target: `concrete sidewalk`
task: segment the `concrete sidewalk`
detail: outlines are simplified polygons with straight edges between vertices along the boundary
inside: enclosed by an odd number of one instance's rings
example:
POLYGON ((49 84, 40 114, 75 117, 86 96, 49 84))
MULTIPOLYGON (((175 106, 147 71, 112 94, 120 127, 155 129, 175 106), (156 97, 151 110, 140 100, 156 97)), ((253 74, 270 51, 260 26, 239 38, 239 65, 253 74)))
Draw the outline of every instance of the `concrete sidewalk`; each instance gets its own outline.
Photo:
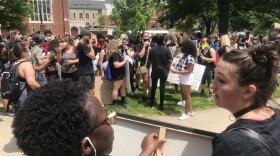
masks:
POLYGON ((16 144, 16 141, 14 137, 13 137, 11 125, 13 120, 13 117, 7 116, 6 117, 2 111, 0 114, 0 156, 21 156, 24 154, 18 148, 16 144))
MULTIPOLYGON (((151 119, 163 121, 169 123, 187 127, 199 129, 218 133, 222 132, 229 125, 235 121, 232 120, 232 122, 229 118, 231 114, 231 113, 224 109, 220 108, 214 108, 216 109, 212 109, 201 111, 195 112, 194 116, 182 121, 177 119, 180 117, 180 114, 175 115, 163 116, 156 116, 148 117, 151 119)), ((234 119, 234 117, 231 117, 231 119, 234 119)))

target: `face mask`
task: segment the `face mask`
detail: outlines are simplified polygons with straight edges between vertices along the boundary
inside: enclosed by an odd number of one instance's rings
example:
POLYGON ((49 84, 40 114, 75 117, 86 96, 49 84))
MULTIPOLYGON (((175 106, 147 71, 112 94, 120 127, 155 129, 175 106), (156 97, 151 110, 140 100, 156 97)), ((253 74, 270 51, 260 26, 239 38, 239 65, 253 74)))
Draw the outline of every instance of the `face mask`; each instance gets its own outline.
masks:
POLYGON ((144 42, 148 41, 149 43, 149 39, 143 39, 144 42))
POLYGON ((87 140, 94 150, 94 152, 95 156, 96 156, 96 149, 89 138, 90 137, 86 137, 83 139, 87 140))
POLYGON ((90 38, 86 38, 85 43, 88 44, 89 44, 90 38))

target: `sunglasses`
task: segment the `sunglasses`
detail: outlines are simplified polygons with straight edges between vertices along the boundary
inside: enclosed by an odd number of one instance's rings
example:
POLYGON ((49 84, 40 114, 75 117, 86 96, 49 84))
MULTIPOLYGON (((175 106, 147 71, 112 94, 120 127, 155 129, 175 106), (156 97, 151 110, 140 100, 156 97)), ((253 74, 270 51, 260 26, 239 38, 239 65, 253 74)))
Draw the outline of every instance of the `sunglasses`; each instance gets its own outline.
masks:
POLYGON ((111 124, 109 125, 114 125, 116 122, 116 112, 112 110, 105 110, 107 115, 106 119, 105 119, 101 122, 96 125, 96 126, 89 130, 89 133, 93 132, 93 131, 102 125, 106 123, 111 124))

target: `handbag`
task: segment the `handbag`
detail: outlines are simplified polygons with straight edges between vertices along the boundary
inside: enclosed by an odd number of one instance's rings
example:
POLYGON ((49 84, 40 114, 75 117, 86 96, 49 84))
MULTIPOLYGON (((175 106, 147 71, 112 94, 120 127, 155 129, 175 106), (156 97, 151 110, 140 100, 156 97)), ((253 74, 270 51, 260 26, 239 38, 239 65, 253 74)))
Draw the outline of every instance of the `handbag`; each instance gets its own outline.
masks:
POLYGON ((149 56, 150 47, 148 47, 148 53, 147 51, 146 61, 144 65, 137 68, 136 73, 137 75, 138 73, 138 75, 147 73, 148 71, 146 65, 147 67, 147 63, 149 56))
POLYGON ((146 65, 144 65, 142 66, 137 68, 136 73, 137 75, 138 73, 138 75, 147 73, 147 70, 146 65))

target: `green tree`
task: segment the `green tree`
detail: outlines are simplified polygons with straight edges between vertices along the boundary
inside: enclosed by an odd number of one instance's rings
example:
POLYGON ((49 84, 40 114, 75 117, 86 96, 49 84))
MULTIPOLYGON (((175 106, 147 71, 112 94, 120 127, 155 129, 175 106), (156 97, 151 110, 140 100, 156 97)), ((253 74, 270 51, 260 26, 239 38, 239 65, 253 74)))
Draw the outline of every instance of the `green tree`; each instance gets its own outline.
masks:
POLYGON ((255 0, 252 0, 248 1, 243 1, 245 2, 237 1, 232 1, 232 5, 231 6, 232 8, 229 13, 231 18, 229 18, 230 25, 232 30, 236 31, 240 31, 246 29, 253 31, 256 33, 269 33, 271 30, 271 25, 275 22, 279 22, 280 20, 280 11, 279 7, 280 5, 280 1, 276 0, 261 0, 263 1, 255 0))
POLYGON ((0 0, 0 13, 1 17, 0 20, 1 28, 10 29, 19 29, 20 31, 24 31, 24 29, 26 29, 23 23, 22 23, 24 18, 31 15, 32 11, 31 7, 30 0, 0 0))
MULTIPOLYGON (((191 28, 196 24, 198 24, 206 29, 206 34, 212 33, 216 27, 217 23, 218 23, 219 32, 226 33, 230 30, 235 31, 240 31, 246 29, 252 30, 257 33, 266 32, 271 31, 271 25, 275 22, 279 22, 280 18, 280 10, 279 12, 280 0, 215 0, 164 0, 165 6, 160 8, 166 12, 158 20, 158 22, 166 24, 170 28, 176 28, 183 29, 187 30, 191 28)), ((159 4, 164 2, 158 0, 154 0, 159 4)))
POLYGON ((147 24, 149 21, 151 17, 153 9, 153 0, 114 0, 113 3, 113 7, 114 7, 112 11, 111 18, 116 24, 118 31, 127 32, 130 30, 135 37, 139 32, 140 32, 146 29, 147 28, 147 24))
MULTIPOLYGON (((213 33, 214 29, 216 26, 218 21, 217 12, 217 1, 215 0, 187 0, 189 1, 181 0, 166 0, 165 2, 164 0, 165 6, 166 7, 162 7, 162 11, 166 12, 157 20, 157 21, 163 24, 164 24, 169 28, 173 28, 173 27, 182 29, 184 31, 189 29, 193 27, 194 24, 198 24, 204 28, 206 29, 206 34, 210 34, 213 33)), ((163 3, 164 2, 159 2, 159 3, 163 3)))
POLYGON ((98 15, 98 21, 100 26, 104 26, 105 24, 105 19, 104 14, 103 16, 100 12, 98 15))

